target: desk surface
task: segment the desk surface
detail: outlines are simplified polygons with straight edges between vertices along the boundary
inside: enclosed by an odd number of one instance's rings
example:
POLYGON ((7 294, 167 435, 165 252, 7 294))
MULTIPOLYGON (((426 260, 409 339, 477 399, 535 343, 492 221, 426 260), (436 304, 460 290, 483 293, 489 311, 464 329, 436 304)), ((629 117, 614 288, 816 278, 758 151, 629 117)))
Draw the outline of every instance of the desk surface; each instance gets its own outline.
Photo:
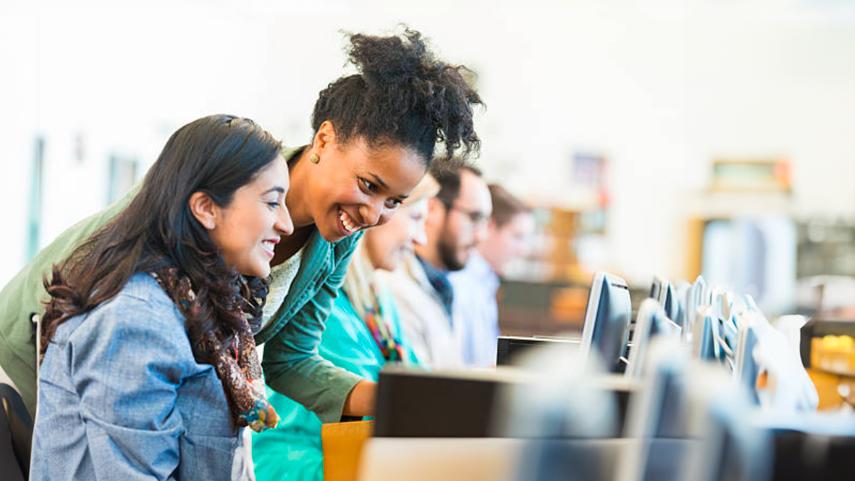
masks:
MULTIPOLYGON (((522 469, 528 479, 539 479, 538 469, 550 472, 570 470, 577 474, 584 472, 584 476, 576 479, 605 480, 614 479, 622 456, 627 450, 635 449, 644 441, 637 439, 613 439, 538 441, 504 438, 372 438, 366 444, 360 466, 358 481, 398 481, 401 473, 407 473, 407 481, 510 481, 521 479, 518 475, 522 469), (539 466, 527 466, 522 463, 529 460, 532 448, 543 449, 544 458, 553 461, 539 466)), ((675 460, 681 459, 680 453, 688 448, 690 440, 653 440, 659 447, 651 451, 664 454, 653 460, 655 479, 668 479, 680 469, 675 460)))

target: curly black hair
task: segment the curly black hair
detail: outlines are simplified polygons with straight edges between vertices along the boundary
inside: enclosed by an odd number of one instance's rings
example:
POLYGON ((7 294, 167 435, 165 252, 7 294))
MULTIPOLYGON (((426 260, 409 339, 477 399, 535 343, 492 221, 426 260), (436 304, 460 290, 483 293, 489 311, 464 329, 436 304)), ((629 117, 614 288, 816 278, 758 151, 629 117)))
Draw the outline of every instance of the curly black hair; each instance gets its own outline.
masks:
POLYGON ((312 127, 316 132, 324 121, 331 120, 337 136, 345 143, 355 137, 362 137, 372 146, 393 144, 415 149, 427 165, 432 161, 437 141, 444 144, 444 160, 455 156, 464 158, 479 151, 480 141, 473 127, 473 105, 484 105, 479 95, 467 82, 463 74, 471 71, 464 66, 448 64, 435 58, 422 35, 418 32, 405 27, 401 35, 380 37, 358 34, 349 34, 348 60, 356 66, 359 73, 339 78, 321 92, 313 110, 312 127))

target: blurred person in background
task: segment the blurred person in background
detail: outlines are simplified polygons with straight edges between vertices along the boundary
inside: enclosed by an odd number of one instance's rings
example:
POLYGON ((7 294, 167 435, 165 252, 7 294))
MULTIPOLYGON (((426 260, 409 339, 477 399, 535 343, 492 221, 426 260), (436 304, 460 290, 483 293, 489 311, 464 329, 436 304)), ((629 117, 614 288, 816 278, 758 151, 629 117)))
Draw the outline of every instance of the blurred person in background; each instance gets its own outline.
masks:
MULTIPOLYGON (((376 381, 383 366, 390 362, 416 366, 419 362, 402 333, 396 306, 383 282, 375 273, 380 269, 388 271, 396 269, 404 255, 411 253, 415 245, 422 245, 426 242, 425 225, 429 199, 437 193, 438 185, 430 175, 426 175, 404 202, 398 213, 385 224, 366 231, 355 252, 347 273, 340 295, 336 298, 319 346, 321 356, 339 366, 365 379, 376 381)), ((257 481, 306 481, 323 479, 323 455, 321 441, 321 422, 317 416, 286 396, 271 390, 267 396, 283 420, 278 428, 253 434, 252 453, 257 481)))
POLYGON ((416 356, 424 363, 433 368, 450 368, 463 366, 463 355, 459 332, 459 323, 453 316, 453 291, 447 273, 463 269, 476 246, 485 239, 491 211, 491 203, 489 191, 478 170, 471 166, 461 164, 448 167, 438 166, 431 171, 440 186, 439 194, 430 200, 426 225, 427 241, 425 245, 417 246, 414 255, 407 256, 399 269, 395 273, 384 274, 399 310, 404 334, 411 342, 416 356))
MULTIPOLYGON (((292 184, 285 201, 295 226, 293 234, 272 245, 274 255, 270 262, 269 289, 261 324, 254 333, 256 344, 266 343, 262 363, 266 384, 314 411, 323 422, 338 422, 343 415, 362 416, 372 413, 375 384, 332 364, 318 355, 318 344, 335 297, 343 283, 348 264, 363 229, 386 223, 431 165, 436 144, 441 143, 447 159, 456 154, 464 157, 480 147, 472 120, 472 107, 482 103, 478 95, 462 77, 465 67, 452 65, 435 58, 420 33, 407 29, 401 35, 385 36, 350 35, 347 54, 358 72, 337 79, 320 92, 312 116, 313 139, 310 145, 283 151, 292 184)), ((41 316, 46 295, 42 282, 53 264, 66 258, 78 244, 121 212, 135 196, 130 193, 124 200, 70 228, 43 250, 0 293, 0 364, 19 389, 31 413, 35 406, 36 360, 33 324, 41 316)))
POLYGON ((533 214, 528 206, 500 185, 490 184, 489 188, 492 205, 492 214, 488 223, 486 237, 471 255, 464 269, 449 274, 454 293, 454 315, 459 325, 465 365, 475 367, 490 367, 496 364, 497 338, 499 334, 497 295, 501 279, 509 262, 525 253, 535 226, 533 214))
POLYGON ((290 181, 280 142, 249 120, 225 115, 216 115, 196 120, 173 133, 130 205, 76 248, 67 260, 53 267, 41 334, 42 361, 30 480, 250 479, 252 474, 239 440, 243 426, 259 431, 276 425, 278 417, 266 399, 253 333, 260 325, 274 245, 295 229, 285 204, 290 181))

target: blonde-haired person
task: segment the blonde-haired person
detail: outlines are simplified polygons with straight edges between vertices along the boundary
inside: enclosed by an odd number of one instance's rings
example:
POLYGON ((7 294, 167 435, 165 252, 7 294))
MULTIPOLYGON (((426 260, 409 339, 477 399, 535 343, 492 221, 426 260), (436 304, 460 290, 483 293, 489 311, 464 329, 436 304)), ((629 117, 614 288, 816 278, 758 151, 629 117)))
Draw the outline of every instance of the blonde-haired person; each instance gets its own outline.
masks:
MULTIPOLYGON (((424 244, 426 238, 424 223, 428 209, 428 200, 438 192, 439 186, 431 175, 426 175, 403 203, 401 210, 385 224, 366 231, 355 251, 341 291, 336 299, 320 344, 320 355, 334 364, 368 380, 376 381, 383 366, 388 362, 399 362, 411 365, 419 363, 402 334, 396 306, 376 273, 377 269, 394 270, 403 256, 411 252, 416 244, 424 244)), ((254 434, 252 451, 257 481, 308 480, 323 480, 323 461, 321 445, 321 422, 317 416, 289 398, 272 390, 268 390, 269 399, 282 419, 278 428, 254 434)))

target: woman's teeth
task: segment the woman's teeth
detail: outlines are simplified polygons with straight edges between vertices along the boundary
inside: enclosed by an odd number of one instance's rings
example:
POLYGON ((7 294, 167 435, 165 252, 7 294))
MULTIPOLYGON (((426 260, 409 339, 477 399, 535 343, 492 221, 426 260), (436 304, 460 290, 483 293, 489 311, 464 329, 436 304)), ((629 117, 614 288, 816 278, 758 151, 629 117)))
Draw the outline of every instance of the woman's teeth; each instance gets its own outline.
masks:
POLYGON ((272 241, 264 240, 266 241, 262 241, 262 245, 263 249, 267 252, 268 255, 275 255, 275 247, 276 243, 272 241))
POLYGON ((339 214, 339 218, 346 230, 351 234, 359 230, 359 228, 346 212, 340 209, 339 214))

